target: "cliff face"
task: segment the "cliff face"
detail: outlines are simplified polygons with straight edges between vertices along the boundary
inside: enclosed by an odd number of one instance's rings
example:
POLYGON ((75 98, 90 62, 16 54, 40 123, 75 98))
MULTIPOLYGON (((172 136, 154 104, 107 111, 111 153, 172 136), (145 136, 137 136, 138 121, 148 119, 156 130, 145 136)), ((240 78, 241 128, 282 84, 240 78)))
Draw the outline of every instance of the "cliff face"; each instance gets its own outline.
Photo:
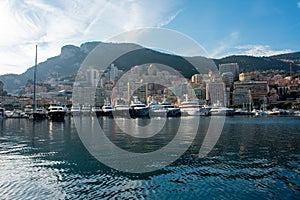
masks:
MULTIPOLYGON (((72 45, 67 45, 62 47, 60 55, 50 58, 45 61, 38 64, 37 69, 37 80, 44 80, 52 76, 56 77, 60 77, 72 75, 79 69, 80 65, 91 50, 92 51, 100 42, 90 42, 83 44, 79 47, 72 45)), ((27 71, 22 74, 18 75, 14 74, 8 74, 0 76, 0 80, 4 83, 4 89, 11 93, 17 93, 20 88, 26 84, 28 80, 33 80, 34 65, 27 70, 27 71)))

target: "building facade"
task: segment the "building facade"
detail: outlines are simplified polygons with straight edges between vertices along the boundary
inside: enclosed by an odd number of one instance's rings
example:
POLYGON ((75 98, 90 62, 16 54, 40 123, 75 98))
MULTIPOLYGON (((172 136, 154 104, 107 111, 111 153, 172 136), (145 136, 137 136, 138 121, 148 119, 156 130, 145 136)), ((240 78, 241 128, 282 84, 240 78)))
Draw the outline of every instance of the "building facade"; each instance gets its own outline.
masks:
POLYGON ((239 67, 238 63, 227 63, 225 64, 220 64, 219 66, 219 70, 220 74, 226 73, 227 72, 231 72, 233 75, 234 81, 239 80, 239 67))
POLYGON ((225 83, 220 81, 218 82, 211 82, 206 84, 206 100, 212 105, 224 106, 228 105, 228 101, 226 97, 225 83))

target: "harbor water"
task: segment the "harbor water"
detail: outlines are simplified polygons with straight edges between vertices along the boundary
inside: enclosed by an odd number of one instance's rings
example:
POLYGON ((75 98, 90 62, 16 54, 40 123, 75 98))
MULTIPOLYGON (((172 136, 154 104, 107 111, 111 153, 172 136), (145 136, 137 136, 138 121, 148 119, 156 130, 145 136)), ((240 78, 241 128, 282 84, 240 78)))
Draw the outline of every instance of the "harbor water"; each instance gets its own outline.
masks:
MULTIPOLYGON (((146 173, 126 173, 111 168, 101 163, 90 154, 81 141, 72 117, 68 118, 63 122, 53 122, 49 120, 37 121, 26 119, 0 119, 0 199, 125 199, 300 199, 300 117, 294 116, 266 116, 260 117, 238 116, 227 117, 220 138, 212 150, 205 157, 199 157, 198 153, 210 121, 212 117, 200 117, 198 133, 194 139, 189 149, 173 163, 157 171, 146 173)), ((178 128, 179 120, 186 120, 193 127, 193 117, 167 118, 168 128, 152 142, 143 142, 144 149, 135 148, 139 140, 129 142, 113 127, 115 119, 103 117, 97 119, 101 125, 107 129, 107 137, 124 150, 145 152, 152 151, 161 146, 165 146, 173 137, 178 128)), ((142 125, 151 119, 131 119, 142 125)), ((181 142, 185 143, 185 136, 181 142)), ((191 140, 187 136, 186 140, 191 140)))

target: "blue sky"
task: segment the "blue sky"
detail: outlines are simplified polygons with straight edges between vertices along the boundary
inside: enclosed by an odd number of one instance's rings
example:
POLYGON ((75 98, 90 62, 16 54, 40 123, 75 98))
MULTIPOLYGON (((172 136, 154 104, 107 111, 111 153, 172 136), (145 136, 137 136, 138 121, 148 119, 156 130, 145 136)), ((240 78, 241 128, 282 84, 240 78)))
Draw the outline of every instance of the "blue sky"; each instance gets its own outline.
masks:
POLYGON ((300 0, 209 0, 126 0, 122 1, 114 0, 54 0, 50 1, 42 0, 1 0, 0 5, 0 74, 13 73, 22 74, 26 69, 34 64, 35 44, 39 44, 39 63, 50 57, 59 55, 61 47, 67 44, 79 45, 88 41, 104 41, 115 35, 138 28, 151 27, 165 28, 177 31, 190 37, 204 47, 210 57, 218 58, 234 54, 242 54, 258 56, 265 56, 296 51, 300 51, 300 0))

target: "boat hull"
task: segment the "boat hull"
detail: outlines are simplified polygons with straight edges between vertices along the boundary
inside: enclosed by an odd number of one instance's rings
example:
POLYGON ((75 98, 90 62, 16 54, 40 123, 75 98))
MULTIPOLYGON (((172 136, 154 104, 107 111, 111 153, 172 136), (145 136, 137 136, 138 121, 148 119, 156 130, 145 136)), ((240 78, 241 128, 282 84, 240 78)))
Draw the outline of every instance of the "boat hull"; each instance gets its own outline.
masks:
POLYGON ((113 117, 119 117, 130 118, 131 116, 129 110, 129 108, 119 109, 115 108, 115 109, 112 114, 113 114, 113 117))
POLYGON ((47 118, 47 117, 46 113, 38 112, 33 112, 32 115, 33 120, 43 120, 47 118))
POLYGON ((101 111, 101 115, 104 116, 112 117, 113 115, 113 111, 111 110, 109 111, 101 111))
POLYGON ((235 114, 234 110, 232 109, 226 109, 218 108, 214 108, 210 110, 211 115, 214 116, 231 116, 235 114))
POLYGON ((49 112, 49 119, 53 121, 64 121, 64 120, 66 113, 65 111, 52 111, 54 112, 49 112))
POLYGON ((208 108, 185 108, 187 109, 182 108, 181 110, 184 114, 185 112, 185 115, 196 116, 209 116, 210 114, 210 109, 208 108))
POLYGON ((129 111, 130 115, 132 118, 141 117, 148 117, 149 115, 150 108, 149 107, 146 107, 142 108, 130 108, 129 111))

